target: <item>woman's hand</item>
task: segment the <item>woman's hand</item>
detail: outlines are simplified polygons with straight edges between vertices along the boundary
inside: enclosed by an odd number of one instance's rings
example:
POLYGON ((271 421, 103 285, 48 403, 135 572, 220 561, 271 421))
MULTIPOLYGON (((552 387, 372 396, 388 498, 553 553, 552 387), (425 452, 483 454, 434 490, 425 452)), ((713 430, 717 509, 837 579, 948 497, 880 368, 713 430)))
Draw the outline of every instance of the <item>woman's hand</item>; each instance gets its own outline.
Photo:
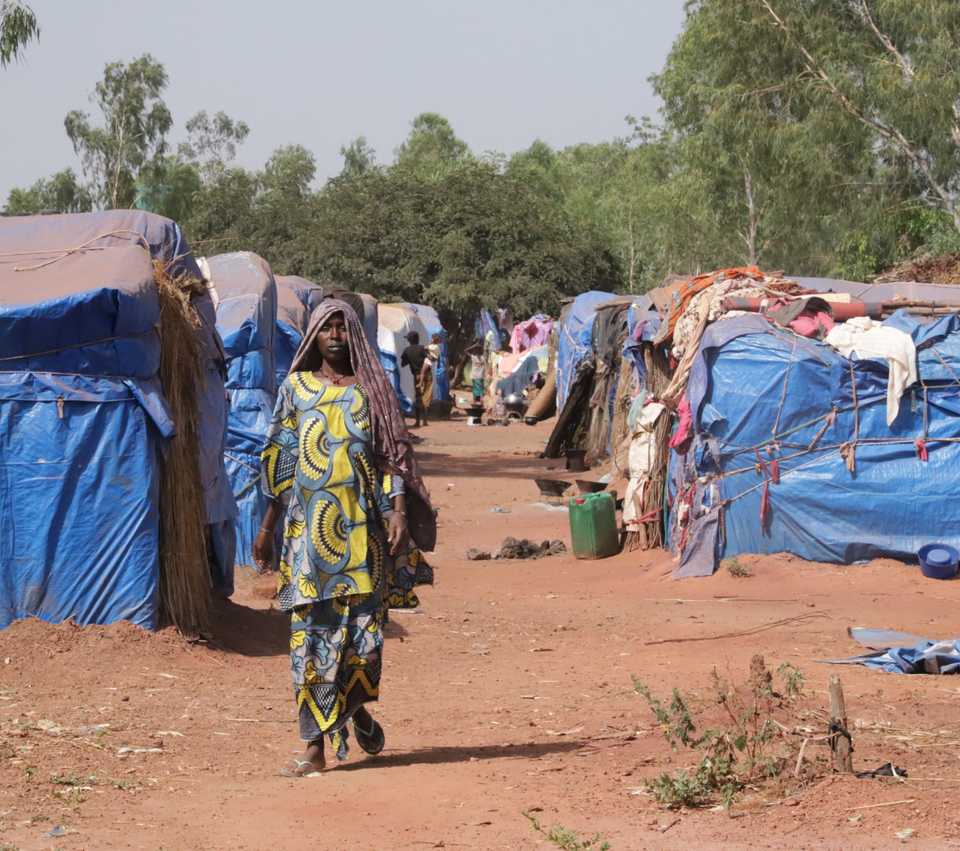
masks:
POLYGON ((388 521, 388 539, 389 551, 392 556, 396 556, 400 551, 407 538, 407 521, 405 513, 394 510, 390 515, 388 521))
POLYGON ((253 545, 253 557, 256 564, 261 572, 269 571, 273 569, 274 550, 274 537, 272 532, 262 527, 258 533, 253 545))

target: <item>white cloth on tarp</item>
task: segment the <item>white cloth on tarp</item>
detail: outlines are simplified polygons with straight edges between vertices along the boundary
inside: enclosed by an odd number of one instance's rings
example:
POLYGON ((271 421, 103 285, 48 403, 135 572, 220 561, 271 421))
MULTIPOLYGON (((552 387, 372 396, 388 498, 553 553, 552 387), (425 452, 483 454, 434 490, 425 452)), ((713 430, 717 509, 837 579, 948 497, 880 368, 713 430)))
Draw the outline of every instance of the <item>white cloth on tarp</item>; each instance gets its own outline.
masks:
POLYGON ((655 444, 655 430, 657 421, 666 409, 662 403, 655 402, 642 406, 637 417, 628 455, 629 480, 624 498, 622 518, 625 526, 630 531, 639 525, 639 519, 643 516, 642 505, 645 487, 649 480, 649 474, 656 462, 658 448, 655 444))
POLYGON ((882 359, 887 362, 889 372, 887 394, 887 410, 886 421, 888 426, 892 424, 898 415, 901 397, 906 389, 918 380, 916 361, 916 348, 911 336, 903 331, 880 323, 865 317, 856 317, 835 326, 825 338, 825 342, 847 358, 854 352, 860 358, 882 359))

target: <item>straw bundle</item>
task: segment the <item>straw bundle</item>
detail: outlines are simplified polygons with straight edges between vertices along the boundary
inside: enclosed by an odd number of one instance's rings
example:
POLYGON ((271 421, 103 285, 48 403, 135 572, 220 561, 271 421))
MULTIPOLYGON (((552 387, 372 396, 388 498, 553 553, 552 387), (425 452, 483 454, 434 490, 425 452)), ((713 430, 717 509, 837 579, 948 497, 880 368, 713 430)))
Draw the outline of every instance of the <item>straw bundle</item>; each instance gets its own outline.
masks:
POLYGON ((183 633, 205 631, 209 623, 210 585, 205 536, 205 509, 199 466, 199 408, 198 389, 203 381, 200 346, 196 331, 198 321, 190 296, 203 284, 189 277, 171 278, 160 261, 154 261, 154 274, 160 299, 161 379, 163 390, 176 426, 176 435, 170 440, 161 462, 160 504, 161 512, 160 591, 164 612, 183 633))

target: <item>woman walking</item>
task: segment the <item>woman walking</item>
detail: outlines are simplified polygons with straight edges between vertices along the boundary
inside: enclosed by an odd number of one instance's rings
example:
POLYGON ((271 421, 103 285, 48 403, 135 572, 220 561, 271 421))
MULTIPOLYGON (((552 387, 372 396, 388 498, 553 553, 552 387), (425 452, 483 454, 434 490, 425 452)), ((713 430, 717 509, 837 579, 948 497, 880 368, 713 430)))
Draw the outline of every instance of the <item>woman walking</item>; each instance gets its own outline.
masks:
POLYGON ((403 551, 408 531, 421 549, 434 549, 436 522, 394 394, 353 310, 345 303, 331 298, 317 308, 280 392, 262 456, 263 487, 271 501, 254 546, 254 556, 261 568, 271 565, 274 529, 282 515, 284 521, 277 596, 283 609, 291 612, 291 663, 304 755, 282 771, 289 776, 303 776, 325 768, 324 737, 329 737, 340 759, 347 758, 348 722, 352 721, 358 745, 370 755, 381 752, 385 734, 364 705, 378 699, 381 667, 384 594, 393 556, 403 551))

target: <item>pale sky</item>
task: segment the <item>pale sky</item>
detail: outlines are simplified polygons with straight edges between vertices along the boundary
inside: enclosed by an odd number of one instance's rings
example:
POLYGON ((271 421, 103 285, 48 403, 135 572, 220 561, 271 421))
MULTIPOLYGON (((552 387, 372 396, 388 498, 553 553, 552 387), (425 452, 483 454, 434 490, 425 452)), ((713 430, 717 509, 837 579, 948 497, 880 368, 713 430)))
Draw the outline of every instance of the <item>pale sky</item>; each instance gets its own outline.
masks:
POLYGON ((167 0, 155 3, 131 3, 127 0, 29 0, 42 25, 40 41, 29 44, 23 58, 0 74, 0 208, 12 186, 27 185, 68 165, 80 170, 62 123, 70 108, 93 109, 88 99, 107 62, 132 60, 147 51, 164 64, 170 79, 165 99, 174 116, 173 142, 181 140, 183 123, 198 110, 223 111, 250 124, 251 132, 237 159, 242 165, 256 169, 281 144, 300 143, 315 154, 320 182, 340 171, 339 147, 362 133, 376 150, 379 162, 389 162, 416 114, 429 110, 444 115, 474 152, 520 150, 539 137, 555 147, 606 140, 626 133, 625 115, 655 114, 658 105, 646 78, 660 68, 682 24, 683 0, 358 0, 167 0))

